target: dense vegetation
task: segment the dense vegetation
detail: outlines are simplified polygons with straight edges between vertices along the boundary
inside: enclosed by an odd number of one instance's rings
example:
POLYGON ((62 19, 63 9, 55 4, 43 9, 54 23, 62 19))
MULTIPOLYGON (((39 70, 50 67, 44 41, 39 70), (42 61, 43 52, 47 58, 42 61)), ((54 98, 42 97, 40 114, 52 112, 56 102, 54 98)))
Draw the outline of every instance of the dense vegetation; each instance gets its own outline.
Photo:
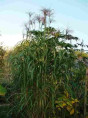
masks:
POLYGON ((10 104, 8 115, 10 115, 14 118, 72 118, 76 117, 79 118, 83 118, 83 114, 84 94, 84 89, 85 75, 86 71, 85 60, 87 59, 87 55, 86 53, 83 57, 82 54, 84 54, 85 53, 81 53, 74 50, 77 45, 72 45, 71 42, 73 40, 78 40, 78 38, 69 34, 68 30, 66 30, 66 33, 62 33, 61 31, 51 27, 52 17, 52 10, 44 9, 42 10, 43 16, 42 18, 40 15, 36 15, 36 19, 39 25, 39 27, 37 30, 38 25, 35 24, 31 13, 29 13, 29 17, 30 17, 28 24, 26 26, 26 34, 23 36, 27 38, 25 39, 10 51, 6 57, 7 62, 8 60, 10 71, 9 69, 9 73, 11 73, 11 77, 12 77, 9 87, 7 87, 7 92, 6 96, 9 104, 10 104), (66 43, 67 40, 70 40, 70 43, 66 43), (80 59, 80 55, 82 58, 83 59, 80 59))

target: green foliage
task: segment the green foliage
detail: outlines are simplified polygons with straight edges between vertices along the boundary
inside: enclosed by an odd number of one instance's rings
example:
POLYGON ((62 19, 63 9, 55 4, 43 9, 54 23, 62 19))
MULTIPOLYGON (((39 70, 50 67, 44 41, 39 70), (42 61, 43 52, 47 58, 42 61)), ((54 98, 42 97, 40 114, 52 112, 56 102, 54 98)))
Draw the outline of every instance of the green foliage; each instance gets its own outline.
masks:
POLYGON ((1 45, 0 48, 0 73, 3 72, 4 63, 4 59, 5 51, 1 45))
POLYGON ((57 106, 58 110, 60 110, 60 111, 64 109, 65 111, 66 109, 65 114, 67 110, 70 114, 71 115, 72 115, 76 112, 77 114, 77 103, 80 102, 76 99, 71 98, 66 90, 64 93, 65 94, 58 98, 59 99, 55 102, 56 104, 56 108, 57 106))
POLYGON ((9 118, 11 117, 7 115, 9 111, 9 107, 7 106, 0 106, 0 118, 9 118))
POLYGON ((6 92, 6 89, 2 86, 0 84, 0 96, 5 96, 6 92))

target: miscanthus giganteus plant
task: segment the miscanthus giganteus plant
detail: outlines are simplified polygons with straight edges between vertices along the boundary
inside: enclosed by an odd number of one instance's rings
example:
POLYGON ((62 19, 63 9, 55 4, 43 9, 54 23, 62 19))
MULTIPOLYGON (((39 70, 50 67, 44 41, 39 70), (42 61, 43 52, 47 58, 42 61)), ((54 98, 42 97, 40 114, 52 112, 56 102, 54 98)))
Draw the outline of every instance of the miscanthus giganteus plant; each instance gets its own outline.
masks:
MULTIPOLYGON (((71 88, 71 81, 74 77, 76 79, 78 75, 76 74, 80 73, 80 71, 77 67, 75 73, 74 69, 75 71, 75 62, 76 58, 73 47, 72 45, 63 41, 64 40, 60 41, 60 39, 67 38, 67 33, 66 35, 57 30, 56 29, 51 27, 47 27, 47 18, 48 16, 50 21, 50 13, 51 11, 46 10, 48 9, 44 9, 42 10, 45 20, 43 23, 45 23, 44 29, 36 30, 30 30, 30 26, 28 31, 27 29, 28 36, 34 35, 33 36, 31 40, 27 40, 28 37, 15 47, 14 49, 9 56, 9 61, 10 63, 13 80, 13 85, 12 94, 10 98, 12 106, 11 109, 10 113, 12 113, 13 117, 22 118, 53 118, 53 117, 57 118, 63 116, 60 112, 58 112, 56 107, 55 104, 56 99, 61 95, 59 94, 63 94, 63 93, 66 88, 70 93, 72 96, 71 92, 73 88, 71 88)), ((36 16, 36 18, 39 24, 39 29, 42 22, 40 16, 36 16)))

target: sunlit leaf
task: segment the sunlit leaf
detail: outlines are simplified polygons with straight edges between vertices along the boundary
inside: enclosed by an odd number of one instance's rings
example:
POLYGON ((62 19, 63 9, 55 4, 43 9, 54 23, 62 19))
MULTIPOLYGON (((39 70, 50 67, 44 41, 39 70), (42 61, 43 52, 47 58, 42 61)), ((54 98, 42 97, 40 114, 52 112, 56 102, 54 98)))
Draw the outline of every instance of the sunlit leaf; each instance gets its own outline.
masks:
POLYGON ((74 108, 70 111, 70 115, 73 115, 74 113, 74 108))
POLYGON ((5 96, 6 92, 6 89, 2 86, 0 84, 0 96, 5 96))

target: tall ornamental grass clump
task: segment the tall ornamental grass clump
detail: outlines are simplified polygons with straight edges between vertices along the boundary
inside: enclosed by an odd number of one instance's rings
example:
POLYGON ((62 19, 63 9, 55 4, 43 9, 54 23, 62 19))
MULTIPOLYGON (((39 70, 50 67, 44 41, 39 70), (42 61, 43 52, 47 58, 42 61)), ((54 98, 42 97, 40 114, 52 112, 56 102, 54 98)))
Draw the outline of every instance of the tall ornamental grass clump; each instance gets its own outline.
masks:
MULTIPOLYGON (((56 105, 56 101, 58 101, 58 98, 64 95, 65 91, 67 91, 67 92, 71 98, 69 98, 70 100, 69 101, 73 100, 72 98, 76 99, 75 98, 79 99, 82 94, 83 96, 83 92, 80 92, 80 88, 81 82, 85 75, 85 68, 82 62, 78 61, 78 60, 75 54, 73 46, 70 44, 65 42, 64 40, 71 39, 77 39, 77 37, 74 37, 66 32, 66 34, 63 34, 55 29, 51 27, 47 27, 47 19, 46 21, 48 11, 46 9, 43 10, 45 20, 43 21, 39 20, 40 16, 37 16, 38 21, 40 21, 39 24, 40 29, 41 27, 41 22, 44 24, 44 29, 40 30, 30 30, 30 29, 26 27, 27 31, 26 38, 26 40, 24 40, 19 44, 10 52, 9 57, 9 62, 11 69, 12 76, 13 80, 12 85, 12 91, 11 95, 9 99, 11 103, 11 107, 10 114, 11 112, 13 118, 59 118, 57 117, 66 118, 64 117, 70 118, 74 116, 70 116, 69 112, 67 111, 64 112, 64 108, 63 106, 60 112, 56 105)), ((30 17, 33 14, 29 14, 30 17)), ((63 99, 61 99, 61 102, 63 102, 63 99)), ((49 21, 51 20, 48 17, 49 21)), ((72 111, 71 114, 73 115, 72 111)))

